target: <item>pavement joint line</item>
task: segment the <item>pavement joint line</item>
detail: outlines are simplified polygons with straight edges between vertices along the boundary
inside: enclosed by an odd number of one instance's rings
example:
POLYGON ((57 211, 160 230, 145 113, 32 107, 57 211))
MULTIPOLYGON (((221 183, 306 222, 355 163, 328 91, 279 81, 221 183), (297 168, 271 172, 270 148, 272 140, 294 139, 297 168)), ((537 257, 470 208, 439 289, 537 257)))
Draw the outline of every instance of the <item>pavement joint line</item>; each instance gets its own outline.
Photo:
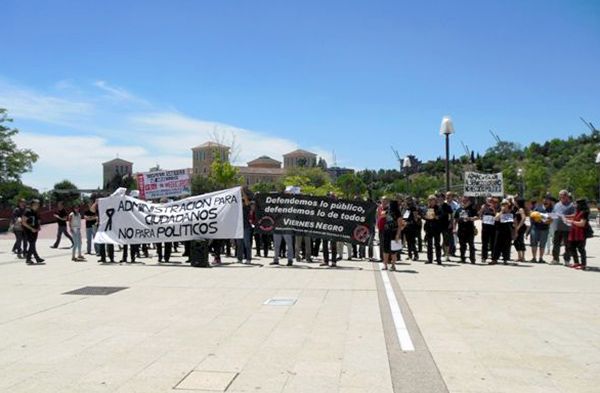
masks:
POLYGON ((81 301, 85 300, 89 298, 89 296, 83 296, 83 297, 67 302, 41 310, 28 314, 9 320, 2 322, 0 322, 0 326, 5 325, 12 322, 23 319, 43 313, 52 310, 75 303, 81 301))
POLYGON ((415 350, 414 345, 410 336, 399 305, 391 284, 387 271, 383 270, 383 265, 380 271, 384 285, 385 290, 393 321, 395 326, 398 339, 402 350, 407 352, 415 350))

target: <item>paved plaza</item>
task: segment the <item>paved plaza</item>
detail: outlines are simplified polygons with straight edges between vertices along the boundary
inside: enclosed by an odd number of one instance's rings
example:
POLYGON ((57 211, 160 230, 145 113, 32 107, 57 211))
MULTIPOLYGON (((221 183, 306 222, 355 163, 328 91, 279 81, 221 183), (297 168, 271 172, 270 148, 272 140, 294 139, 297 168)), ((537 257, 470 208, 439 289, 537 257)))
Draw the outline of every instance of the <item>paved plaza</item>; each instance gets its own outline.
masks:
MULTIPOLYGON (((588 241, 589 271, 584 272, 553 265, 531 264, 484 266, 452 262, 439 266, 416 262, 399 264, 399 272, 381 272, 380 264, 363 261, 343 261, 337 269, 319 267, 317 263, 297 263, 293 268, 268 266, 269 259, 256 259, 250 267, 226 258, 224 266, 208 269, 194 268, 182 263, 158 265, 156 259, 142 259, 136 264, 99 264, 94 256, 86 262, 70 262, 70 249, 49 249, 55 226, 49 226, 39 244, 40 255, 47 259, 44 265, 28 266, 9 252, 13 238, 8 234, 0 236, 0 392, 188 392, 361 392, 544 393, 599 392, 600 377, 600 237, 588 241), (65 294, 84 287, 117 287, 113 293, 101 291, 65 294)), ((177 254, 173 262, 184 260, 177 254)))

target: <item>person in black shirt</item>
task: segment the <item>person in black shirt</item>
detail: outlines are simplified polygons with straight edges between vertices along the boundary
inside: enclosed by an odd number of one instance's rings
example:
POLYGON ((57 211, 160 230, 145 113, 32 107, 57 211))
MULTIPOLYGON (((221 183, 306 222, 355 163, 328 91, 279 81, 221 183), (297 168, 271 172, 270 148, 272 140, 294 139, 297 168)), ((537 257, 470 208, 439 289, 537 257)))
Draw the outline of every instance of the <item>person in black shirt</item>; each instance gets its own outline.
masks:
POLYGON ((438 205, 442 213, 438 220, 439 229, 440 229, 443 242, 444 253, 446 257, 446 261, 450 261, 449 257, 453 251, 452 249, 453 241, 453 234, 452 221, 453 213, 452 206, 444 199, 444 195, 440 194, 438 197, 438 205))
POLYGON ((510 259, 510 255, 513 231, 514 227, 514 215, 509 201, 505 199, 501 202, 501 211, 495 216, 496 226, 496 239, 495 241, 491 265, 496 264, 502 255, 504 264, 507 264, 510 259))
POLYGON ((479 214, 482 221, 482 233, 481 237, 482 245, 482 262, 485 263, 487 259, 493 252, 496 233, 495 223, 496 224, 495 218, 497 211, 497 199, 490 197, 488 197, 485 204, 481 208, 479 214))
POLYGON ((424 218, 425 222, 424 226, 425 232, 425 236, 427 247, 427 262, 424 263, 432 264, 433 259, 433 251, 435 247, 436 262, 441 265, 441 250, 440 239, 442 231, 447 226, 443 211, 437 203, 437 199, 435 195, 430 195, 428 199, 428 206, 424 218))
POLYGON ((26 203, 24 199, 21 199, 19 202, 18 207, 14 209, 13 214, 11 219, 11 223, 13 226, 13 231, 15 235, 15 242, 12 249, 12 252, 17 254, 17 258, 21 259, 25 257, 27 249, 27 241, 25 237, 24 230, 22 223, 22 217, 26 210, 26 203))
POLYGON ((28 243, 26 258, 26 264, 33 264, 32 256, 35 258, 37 263, 41 263, 45 261, 37 254, 36 243, 41 225, 38 210, 40 205, 39 200, 35 199, 31 202, 31 207, 26 210, 22 218, 22 223, 28 243))
POLYGON ((56 240, 54 244, 51 248, 58 248, 63 233, 71 242, 71 246, 73 246, 73 240, 67 230, 67 226, 68 214, 64 207, 63 202, 58 202, 58 211, 54 216, 57 220, 58 225, 57 236, 56 240))
POLYGON ((403 230, 407 244, 408 254, 408 258, 414 261, 418 261, 417 239, 419 228, 418 222, 420 221, 419 211, 413 199, 408 197, 406 209, 403 214, 403 218, 406 224, 404 231, 403 230))
POLYGON ((457 235, 459 240, 461 262, 465 264, 466 258, 466 249, 468 244, 469 250, 469 258, 471 263, 475 264, 475 248, 474 244, 475 230, 474 222, 478 219, 478 213, 475 209, 471 200, 469 197, 463 196, 461 206, 456 211, 454 215, 454 231, 457 235))
MULTIPOLYGON (((93 242, 93 238, 95 234, 97 221, 97 213, 92 210, 92 203, 89 203, 83 215, 86 225, 86 234, 87 248, 86 253, 91 256, 91 251, 93 242)), ((95 253, 99 254, 97 245, 95 248, 95 253)))

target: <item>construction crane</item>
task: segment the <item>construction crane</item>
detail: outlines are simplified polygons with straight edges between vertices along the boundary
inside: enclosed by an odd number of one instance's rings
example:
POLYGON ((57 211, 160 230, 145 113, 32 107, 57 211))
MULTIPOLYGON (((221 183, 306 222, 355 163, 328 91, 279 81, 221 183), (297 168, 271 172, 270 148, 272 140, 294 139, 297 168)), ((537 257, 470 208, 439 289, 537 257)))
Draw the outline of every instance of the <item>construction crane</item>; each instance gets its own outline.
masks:
POLYGON ((392 146, 391 147, 391 148, 398 162, 400 171, 402 170, 402 160, 397 150, 392 146))
POLYGON ((501 140, 497 134, 490 129, 489 131, 490 133, 498 144, 499 142, 500 144, 501 140))
POLYGON ((595 126, 590 122, 588 122, 580 116, 581 121, 593 132, 598 132, 599 130, 595 128, 595 126))

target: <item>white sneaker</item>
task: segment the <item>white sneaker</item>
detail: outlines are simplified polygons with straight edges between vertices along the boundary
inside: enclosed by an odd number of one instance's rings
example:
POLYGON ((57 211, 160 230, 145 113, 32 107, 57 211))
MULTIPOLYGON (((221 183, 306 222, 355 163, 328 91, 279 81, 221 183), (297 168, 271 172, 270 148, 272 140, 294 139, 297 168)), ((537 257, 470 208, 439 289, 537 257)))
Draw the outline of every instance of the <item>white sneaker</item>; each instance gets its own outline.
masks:
POLYGON ((246 260, 243 261, 244 264, 251 264, 251 262, 250 261, 246 259, 246 260))

